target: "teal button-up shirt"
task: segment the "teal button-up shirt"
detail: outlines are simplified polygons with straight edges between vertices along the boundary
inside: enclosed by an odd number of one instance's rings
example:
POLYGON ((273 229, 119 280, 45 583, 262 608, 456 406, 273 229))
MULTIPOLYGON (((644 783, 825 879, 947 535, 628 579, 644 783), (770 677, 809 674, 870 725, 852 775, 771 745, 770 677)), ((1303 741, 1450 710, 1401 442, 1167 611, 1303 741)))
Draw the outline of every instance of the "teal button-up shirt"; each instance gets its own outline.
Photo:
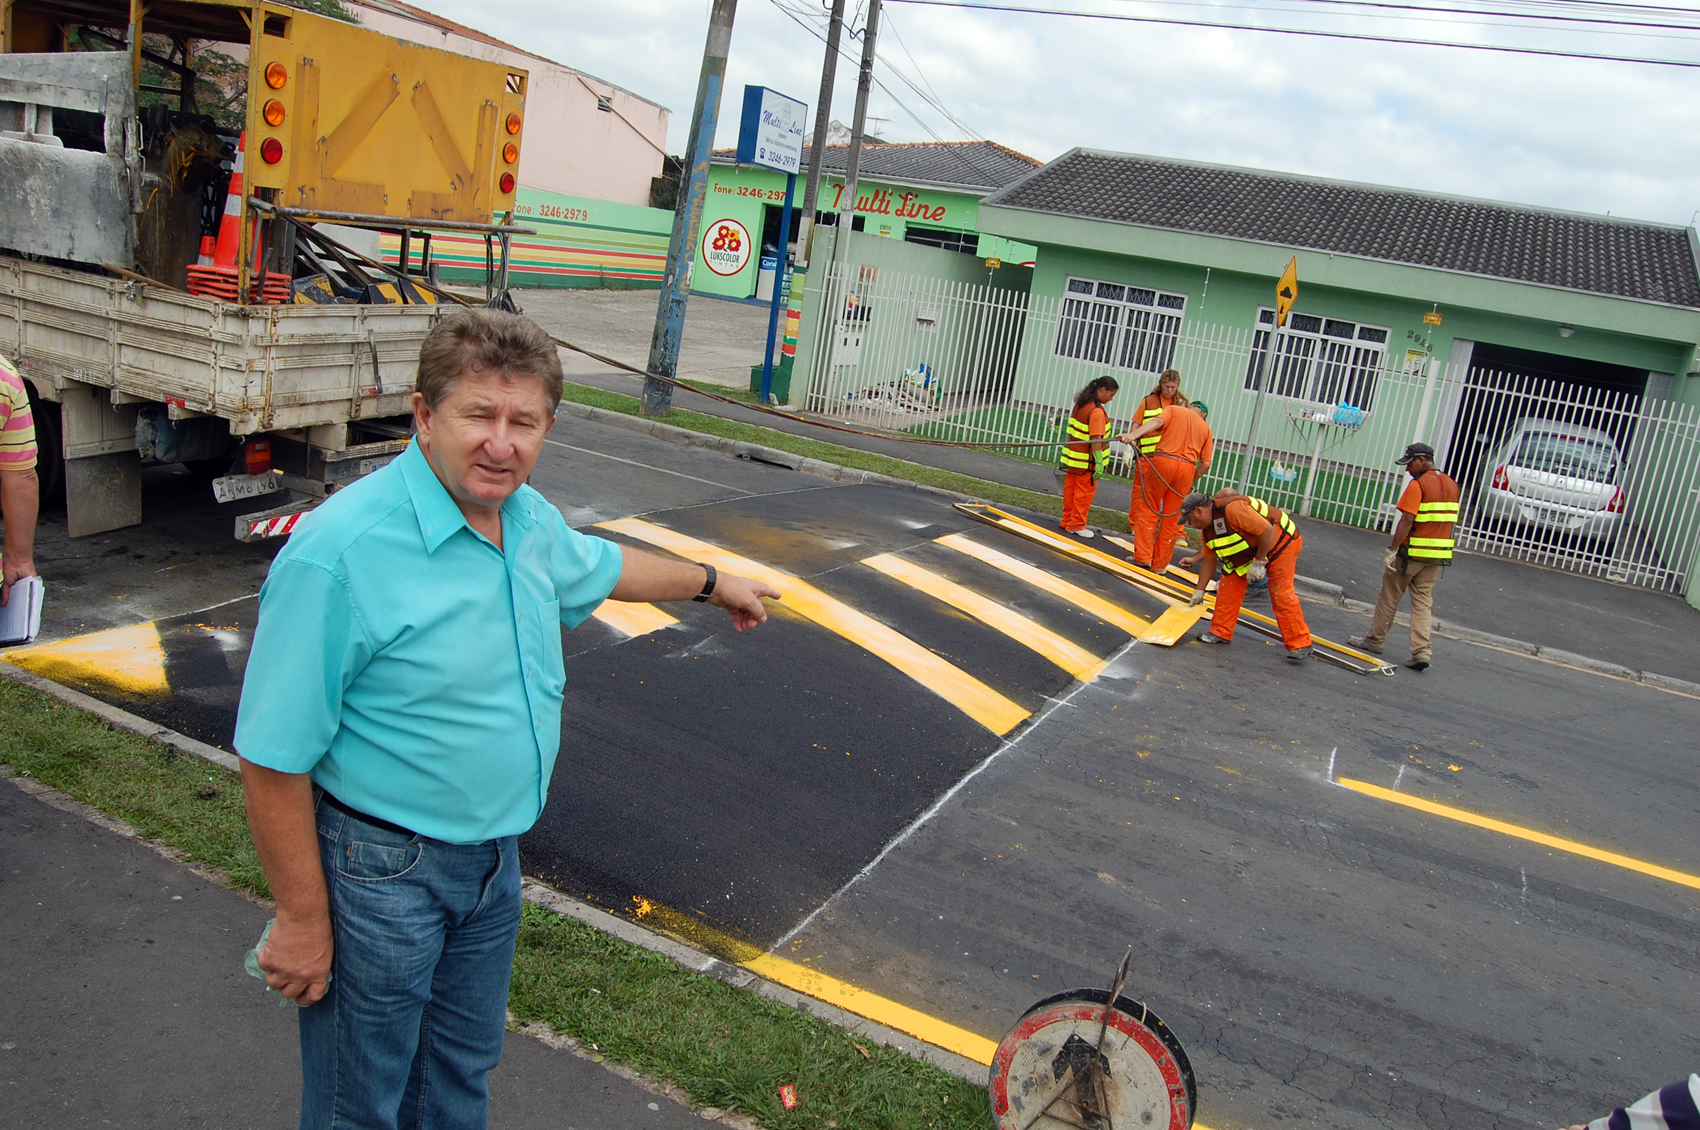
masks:
POLYGON ((569 529, 558 509, 526 485, 502 505, 503 549, 471 529, 415 442, 391 464, 337 493, 306 518, 274 561, 261 591, 259 619, 244 679, 235 737, 236 749, 246 760, 284 773, 304 773, 344 802, 361 811, 448 843, 470 843, 525 832, 540 815, 560 743, 564 672, 560 625, 577 626, 611 593, 622 571, 619 546, 569 529))

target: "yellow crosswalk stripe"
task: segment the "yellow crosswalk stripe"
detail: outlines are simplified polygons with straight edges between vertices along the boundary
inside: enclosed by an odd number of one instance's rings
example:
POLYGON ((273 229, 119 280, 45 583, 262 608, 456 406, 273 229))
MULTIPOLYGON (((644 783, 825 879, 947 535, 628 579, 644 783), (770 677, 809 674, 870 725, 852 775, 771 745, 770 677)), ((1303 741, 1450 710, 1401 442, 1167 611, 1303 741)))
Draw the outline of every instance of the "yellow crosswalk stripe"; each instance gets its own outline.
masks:
POLYGON ((1083 681, 1089 681, 1102 672, 1104 662, 1083 648, 1028 618, 970 589, 895 555, 884 554, 865 559, 863 563, 904 584, 954 607, 1030 649, 1083 681))
POLYGON ((592 616, 613 629, 629 637, 645 635, 677 623, 677 619, 653 604, 617 601, 610 598, 593 611, 592 616))
POLYGON ((781 592, 783 606, 852 642, 903 672, 996 734, 1003 735, 1025 720, 1031 713, 908 637, 839 601, 797 577, 681 533, 641 519, 629 518, 600 523, 599 527, 669 551, 692 560, 713 564, 717 569, 768 583, 781 592))
POLYGON ((1027 562, 982 545, 961 534, 951 534, 937 539, 937 544, 959 551, 1080 608, 1084 612, 1119 628, 1137 638, 1151 628, 1151 622, 1133 614, 1103 598, 1027 562))

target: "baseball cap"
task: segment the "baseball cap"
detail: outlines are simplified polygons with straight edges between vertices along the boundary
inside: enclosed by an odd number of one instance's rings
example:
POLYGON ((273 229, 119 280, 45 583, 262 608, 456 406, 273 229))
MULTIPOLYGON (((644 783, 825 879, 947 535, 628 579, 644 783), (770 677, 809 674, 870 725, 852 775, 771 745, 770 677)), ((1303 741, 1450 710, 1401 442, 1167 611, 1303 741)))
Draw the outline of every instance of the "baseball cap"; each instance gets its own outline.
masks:
POLYGON ((1208 404, 1201 400, 1192 400, 1191 405, 1192 409, 1201 415, 1207 416, 1210 410, 1208 404))
POLYGON ((1421 457, 1433 461, 1434 457, 1434 450, 1430 445, 1423 443, 1412 443, 1407 446, 1403 455, 1394 462, 1399 465, 1406 465, 1416 458, 1421 457))
POLYGON ((1191 492, 1181 502, 1179 517, 1182 521, 1186 521, 1192 510, 1211 501, 1211 496, 1202 492, 1191 492))

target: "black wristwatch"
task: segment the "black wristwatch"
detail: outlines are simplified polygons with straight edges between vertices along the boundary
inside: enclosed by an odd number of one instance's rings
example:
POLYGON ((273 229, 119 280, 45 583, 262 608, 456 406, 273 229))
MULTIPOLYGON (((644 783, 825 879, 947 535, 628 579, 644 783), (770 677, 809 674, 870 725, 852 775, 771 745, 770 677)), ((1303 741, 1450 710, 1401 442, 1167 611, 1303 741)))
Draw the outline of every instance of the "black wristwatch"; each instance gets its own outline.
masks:
POLYGON ((714 592, 717 582, 717 571, 713 565, 705 563, 698 563, 705 569, 706 573, 705 585, 699 594, 692 599, 696 602, 706 602, 714 592))

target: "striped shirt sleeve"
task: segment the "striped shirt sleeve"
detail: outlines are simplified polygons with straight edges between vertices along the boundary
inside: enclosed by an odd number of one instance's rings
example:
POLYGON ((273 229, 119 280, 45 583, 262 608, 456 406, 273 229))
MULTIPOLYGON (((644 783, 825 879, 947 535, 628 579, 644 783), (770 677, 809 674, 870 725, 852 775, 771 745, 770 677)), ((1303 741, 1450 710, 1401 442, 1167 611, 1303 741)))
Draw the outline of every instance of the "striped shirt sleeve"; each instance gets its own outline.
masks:
POLYGON ((15 367, 5 357, 0 357, 0 471, 26 471, 34 469, 37 463, 37 447, 31 406, 23 380, 15 367))
POLYGON ((1691 1074, 1686 1081, 1671 1084, 1647 1095, 1630 1106, 1616 1109, 1610 1115, 1589 1123, 1589 1130, 1700 1130, 1700 1074, 1691 1074))

